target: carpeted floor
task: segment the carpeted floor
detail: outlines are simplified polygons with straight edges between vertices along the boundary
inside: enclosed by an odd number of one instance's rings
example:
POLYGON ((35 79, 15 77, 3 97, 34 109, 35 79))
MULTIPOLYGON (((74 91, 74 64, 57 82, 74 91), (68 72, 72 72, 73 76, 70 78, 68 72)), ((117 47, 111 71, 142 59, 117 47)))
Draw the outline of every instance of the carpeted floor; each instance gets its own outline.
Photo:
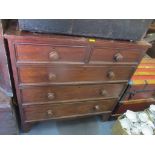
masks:
POLYGON ((114 121, 102 122, 99 117, 95 116, 97 117, 84 118, 80 119, 69 120, 59 121, 48 121, 35 124, 28 133, 22 133, 20 134, 29 135, 110 135, 111 133, 111 129, 114 123, 114 121))

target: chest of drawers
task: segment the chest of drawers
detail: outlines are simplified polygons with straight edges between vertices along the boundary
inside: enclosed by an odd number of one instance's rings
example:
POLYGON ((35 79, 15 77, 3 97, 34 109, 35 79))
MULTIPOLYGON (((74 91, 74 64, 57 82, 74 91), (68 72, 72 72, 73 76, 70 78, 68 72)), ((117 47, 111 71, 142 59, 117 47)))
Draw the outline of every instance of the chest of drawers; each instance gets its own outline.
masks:
POLYGON ((63 36, 43 34, 37 34, 25 32, 13 31, 10 30, 4 35, 8 42, 14 79, 16 87, 16 91, 21 117, 23 129, 26 130, 31 123, 38 121, 53 119, 59 119, 85 116, 96 115, 102 115, 105 120, 107 120, 124 90, 137 65, 147 49, 150 45, 144 42, 133 43, 129 42, 114 41, 97 39, 93 39, 78 37, 63 36))

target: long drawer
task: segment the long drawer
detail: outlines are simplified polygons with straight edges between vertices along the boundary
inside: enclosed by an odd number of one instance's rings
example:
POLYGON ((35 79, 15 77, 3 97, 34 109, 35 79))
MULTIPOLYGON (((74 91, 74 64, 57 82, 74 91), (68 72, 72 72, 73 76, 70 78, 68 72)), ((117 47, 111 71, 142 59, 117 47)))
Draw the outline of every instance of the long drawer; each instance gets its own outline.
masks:
POLYGON ((29 122, 38 121, 52 119, 61 118, 74 117, 86 115, 100 114, 103 113, 110 113, 111 111, 114 107, 116 103, 116 99, 111 99, 113 100, 106 100, 94 101, 74 103, 62 104, 52 105, 52 104, 34 105, 25 106, 24 105, 23 110, 25 117, 26 122, 29 122))
POLYGON ((110 98, 118 98, 126 84, 103 84, 101 85, 75 85, 65 86, 61 85, 55 86, 51 86, 33 87, 29 87, 23 88, 20 90, 23 103, 36 102, 36 103, 41 102, 52 102, 61 101, 76 100, 74 101, 81 100, 92 100, 110 98))
POLYGON ((134 68, 135 67, 127 66, 80 66, 76 67, 70 66, 65 66, 61 65, 53 66, 55 65, 51 66, 44 66, 46 67, 40 66, 23 66, 18 68, 19 78, 19 82, 22 83, 57 83, 70 82, 68 83, 76 82, 80 83, 81 82, 87 83, 96 82, 101 82, 120 81, 127 81, 130 77, 133 72, 134 68))

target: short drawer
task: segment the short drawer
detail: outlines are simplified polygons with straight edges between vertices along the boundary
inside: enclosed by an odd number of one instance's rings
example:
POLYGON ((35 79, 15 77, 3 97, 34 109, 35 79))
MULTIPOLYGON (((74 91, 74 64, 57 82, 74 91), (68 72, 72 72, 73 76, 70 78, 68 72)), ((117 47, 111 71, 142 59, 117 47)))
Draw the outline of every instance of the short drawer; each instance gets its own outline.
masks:
POLYGON ((101 82, 120 81, 126 81, 129 79, 135 68, 136 67, 126 66, 99 66, 75 67, 70 67, 59 65, 61 66, 56 65, 58 66, 37 67, 39 66, 34 67, 34 66, 29 67, 27 66, 19 67, 18 70, 20 83, 62 83, 67 82, 72 83, 74 82, 79 84, 81 82, 85 83, 96 82, 100 83, 101 82))
POLYGON ((43 62, 43 61, 51 63, 54 62, 54 63, 61 62, 68 62, 66 61, 75 62, 84 62, 86 53, 86 47, 82 46, 59 46, 41 45, 21 44, 17 44, 16 47, 16 53, 17 61, 27 62, 34 61, 43 62))
POLYGON ((94 50, 93 51, 90 59, 90 63, 135 63, 139 62, 139 61, 143 55, 144 51, 143 53, 142 51, 137 49, 138 50, 134 49, 118 49, 102 48, 94 48, 94 50))
POLYGON ((36 87, 32 87, 24 88, 19 91, 21 91, 22 101, 25 103, 34 102, 38 103, 39 102, 52 102, 61 101, 76 100, 74 101, 81 100, 92 100, 108 98, 118 98, 120 94, 123 90, 125 88, 126 84, 104 84, 100 85, 82 85, 64 86, 48 86, 36 87))
POLYGON ((116 99, 112 99, 114 100, 105 100, 84 102, 73 103, 63 104, 52 105, 52 104, 34 105, 27 106, 23 107, 24 115, 25 113, 25 118, 26 122, 30 122, 37 121, 45 120, 59 118, 76 117, 80 116, 98 114, 108 112, 106 113, 110 113, 112 111, 116 103, 116 99))

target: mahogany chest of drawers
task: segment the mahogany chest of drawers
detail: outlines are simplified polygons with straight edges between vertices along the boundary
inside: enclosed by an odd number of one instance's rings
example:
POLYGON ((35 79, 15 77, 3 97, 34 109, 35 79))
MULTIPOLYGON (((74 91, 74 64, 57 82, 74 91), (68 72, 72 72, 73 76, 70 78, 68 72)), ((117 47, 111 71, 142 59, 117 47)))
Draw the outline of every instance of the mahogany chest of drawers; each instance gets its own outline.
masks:
POLYGON ((68 118, 95 115, 102 115, 105 120, 107 120, 124 90, 137 65, 147 49, 150 45, 144 42, 139 42, 135 43, 122 41, 105 40, 97 39, 92 39, 80 37, 62 36, 15 31, 11 29, 6 32, 5 37, 8 41, 13 72, 16 90, 23 128, 26 131, 30 124, 37 121, 68 118))

